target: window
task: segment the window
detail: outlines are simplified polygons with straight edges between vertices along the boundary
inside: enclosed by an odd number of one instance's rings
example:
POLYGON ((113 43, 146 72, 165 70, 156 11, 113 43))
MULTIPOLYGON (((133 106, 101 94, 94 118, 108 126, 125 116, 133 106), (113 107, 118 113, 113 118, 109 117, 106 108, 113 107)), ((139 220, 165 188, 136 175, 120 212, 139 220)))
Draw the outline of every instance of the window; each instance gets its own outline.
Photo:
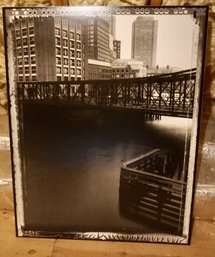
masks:
POLYGON ((35 64, 36 63, 36 59, 35 56, 32 56, 31 59, 31 64, 35 64))
POLYGON ((29 27, 29 33, 30 35, 34 34, 34 28, 33 27, 29 27))
POLYGON ((81 69, 77 69, 77 75, 81 75, 81 69))
POLYGON ((74 75, 75 74, 75 70, 76 69, 72 68, 70 70, 71 75, 74 75))
POLYGON ((28 39, 27 38, 23 38, 23 46, 27 46, 28 44, 28 39))
POLYGON ((21 49, 17 49, 17 55, 22 55, 22 50, 21 49))
POLYGON ((56 63, 59 64, 61 64, 61 58, 57 57, 56 59, 56 63))
POLYGON ((61 42, 60 38, 55 38, 55 41, 56 45, 60 45, 61 43, 61 42))
POLYGON ((26 66, 24 69, 25 73, 29 74, 29 66, 26 66))
POLYGON ((24 60, 24 64, 27 65, 29 64, 29 60, 28 57, 25 57, 24 60))
POLYGON ((65 58, 63 60, 64 65, 68 65, 68 60, 69 59, 65 58))
POLYGON ((16 44, 17 42, 17 47, 20 47, 21 45, 21 39, 17 39, 16 44))
POLYGON ((75 61, 76 60, 72 59, 70 61, 71 66, 75 66, 75 61))
POLYGON ((18 65, 22 65, 22 58, 19 58, 17 59, 18 65))
POLYGON ((35 54, 35 47, 30 47, 30 50, 31 54, 35 54))
POLYGON ((23 36, 27 36, 27 28, 23 28, 22 30, 22 34, 23 36))
POLYGON ((36 81, 36 76, 32 76, 32 81, 36 81))
POLYGON ((63 37, 67 37, 68 35, 66 30, 64 30, 62 31, 63 37))
POLYGON ((74 39, 74 32, 70 32, 70 39, 74 39))
POLYGON ((61 76, 57 76, 57 81, 61 81, 61 76))
POLYGON ((59 47, 56 48, 56 53, 57 55, 61 55, 61 48, 59 47))
POLYGON ((81 49, 81 44, 79 43, 77 43, 77 49, 81 49))
POLYGON ((55 28, 55 35, 61 36, 60 35, 60 29, 59 28, 55 28))
POLYGON ((61 67, 57 67, 57 73, 60 74, 61 74, 61 67))
POLYGON ((21 35, 20 30, 16 30, 15 35, 16 33, 16 37, 20 37, 21 35))
POLYGON ((36 73, 36 66, 33 66, 32 69, 32 73, 36 73))
POLYGON ((68 74, 68 68, 64 68, 64 74, 68 74))
MULTIPOLYGON (((24 55, 28 55, 28 48, 23 48, 23 53, 24 55)), ((35 52, 34 51, 34 53, 35 53, 35 52)))
POLYGON ((81 52, 79 51, 77 51, 77 58, 81 58, 81 52))
POLYGON ((81 67, 81 61, 78 60, 77 62, 77 66, 80 67, 81 67))
POLYGON ((29 81, 29 79, 30 81, 29 76, 25 76, 25 81, 29 81))
POLYGON ((76 51, 72 50, 70 52, 70 57, 75 57, 75 52, 76 51))
POLYGON ((63 41, 63 45, 64 47, 68 47, 68 41, 64 39, 63 41))
POLYGON ((64 55, 67 56, 68 56, 68 50, 66 49, 64 49, 63 52, 64 55))
POLYGON ((81 38, 80 34, 77 33, 76 35, 76 39, 79 40, 81 40, 81 38))
POLYGON ((35 43, 34 38, 32 35, 30 38, 30 44, 34 44, 35 43))
POLYGON ((18 69, 18 73, 23 73, 23 71, 22 67, 19 67, 18 69))
POLYGON ((70 41, 70 47, 73 48, 75 47, 75 45, 74 41, 70 41))
POLYGON ((18 79, 19 81, 23 81, 23 76, 19 76, 18 79))

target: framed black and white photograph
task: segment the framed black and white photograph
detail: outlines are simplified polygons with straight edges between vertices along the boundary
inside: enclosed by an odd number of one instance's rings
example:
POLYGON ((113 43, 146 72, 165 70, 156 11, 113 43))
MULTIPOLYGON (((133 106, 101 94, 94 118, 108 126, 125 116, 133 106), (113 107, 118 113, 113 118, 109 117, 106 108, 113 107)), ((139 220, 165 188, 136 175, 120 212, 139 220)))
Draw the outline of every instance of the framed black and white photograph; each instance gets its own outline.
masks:
POLYGON ((201 99, 203 84, 206 32, 208 8, 204 6, 186 7, 81 7, 4 8, 4 20, 9 107, 13 178, 17 236, 30 237, 51 237, 56 238, 189 244, 192 230, 192 210, 195 184, 201 99))

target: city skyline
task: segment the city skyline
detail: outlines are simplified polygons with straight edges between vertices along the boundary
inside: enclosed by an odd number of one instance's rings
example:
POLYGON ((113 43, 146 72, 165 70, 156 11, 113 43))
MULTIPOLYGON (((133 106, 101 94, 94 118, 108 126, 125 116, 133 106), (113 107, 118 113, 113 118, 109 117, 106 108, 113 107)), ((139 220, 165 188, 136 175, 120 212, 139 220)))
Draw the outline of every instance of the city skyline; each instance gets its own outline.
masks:
MULTIPOLYGON (((196 26, 192 16, 190 15, 176 15, 172 16, 156 15, 146 17, 154 17, 154 19, 158 21, 157 48, 156 65, 163 66, 167 66, 167 65, 184 69, 192 68, 195 67, 196 62, 195 61, 196 49, 194 49, 194 37, 196 26), (187 53, 182 55, 181 52, 187 53), (167 37, 169 39, 167 42, 167 37)), ((132 37, 131 39, 132 31, 132 24, 136 19, 140 15, 136 15, 128 16, 118 15, 116 18, 116 39, 121 41, 121 59, 131 59, 132 37)))

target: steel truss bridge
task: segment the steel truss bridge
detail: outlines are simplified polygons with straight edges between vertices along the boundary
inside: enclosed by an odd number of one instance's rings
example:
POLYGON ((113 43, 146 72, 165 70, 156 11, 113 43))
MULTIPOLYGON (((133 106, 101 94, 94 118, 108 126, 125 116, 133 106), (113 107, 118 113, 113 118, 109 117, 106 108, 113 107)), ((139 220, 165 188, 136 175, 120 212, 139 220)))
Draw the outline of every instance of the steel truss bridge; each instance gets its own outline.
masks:
POLYGON ((158 75, 149 77, 122 79, 96 80, 63 81, 37 82, 17 82, 17 91, 19 103, 32 101, 30 102, 49 104, 66 104, 88 108, 103 109, 118 109, 142 111, 147 114, 157 115, 156 114, 169 116, 188 117, 192 117, 193 109, 196 69, 191 69, 178 72, 158 75))

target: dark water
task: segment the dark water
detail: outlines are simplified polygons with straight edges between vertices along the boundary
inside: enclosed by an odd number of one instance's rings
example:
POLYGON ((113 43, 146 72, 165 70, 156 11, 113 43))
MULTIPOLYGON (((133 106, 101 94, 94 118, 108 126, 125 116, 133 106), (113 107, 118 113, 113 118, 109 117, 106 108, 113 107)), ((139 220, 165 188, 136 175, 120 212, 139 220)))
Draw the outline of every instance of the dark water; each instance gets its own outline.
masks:
POLYGON ((117 121, 115 116, 111 122, 110 114, 107 122, 94 117, 91 113, 87 118, 75 113, 66 114, 62 109, 59 114, 54 110, 43 107, 28 107, 24 111, 24 143, 26 174, 24 175, 25 203, 25 220, 27 229, 46 231, 101 231, 124 232, 163 232, 158 228, 153 228, 145 221, 136 221, 120 216, 119 209, 119 185, 121 160, 128 160, 155 148, 167 149, 173 151, 183 151, 185 142, 186 130, 190 123, 187 119, 164 117, 158 121, 147 122, 141 125, 133 121, 125 123, 117 121))

